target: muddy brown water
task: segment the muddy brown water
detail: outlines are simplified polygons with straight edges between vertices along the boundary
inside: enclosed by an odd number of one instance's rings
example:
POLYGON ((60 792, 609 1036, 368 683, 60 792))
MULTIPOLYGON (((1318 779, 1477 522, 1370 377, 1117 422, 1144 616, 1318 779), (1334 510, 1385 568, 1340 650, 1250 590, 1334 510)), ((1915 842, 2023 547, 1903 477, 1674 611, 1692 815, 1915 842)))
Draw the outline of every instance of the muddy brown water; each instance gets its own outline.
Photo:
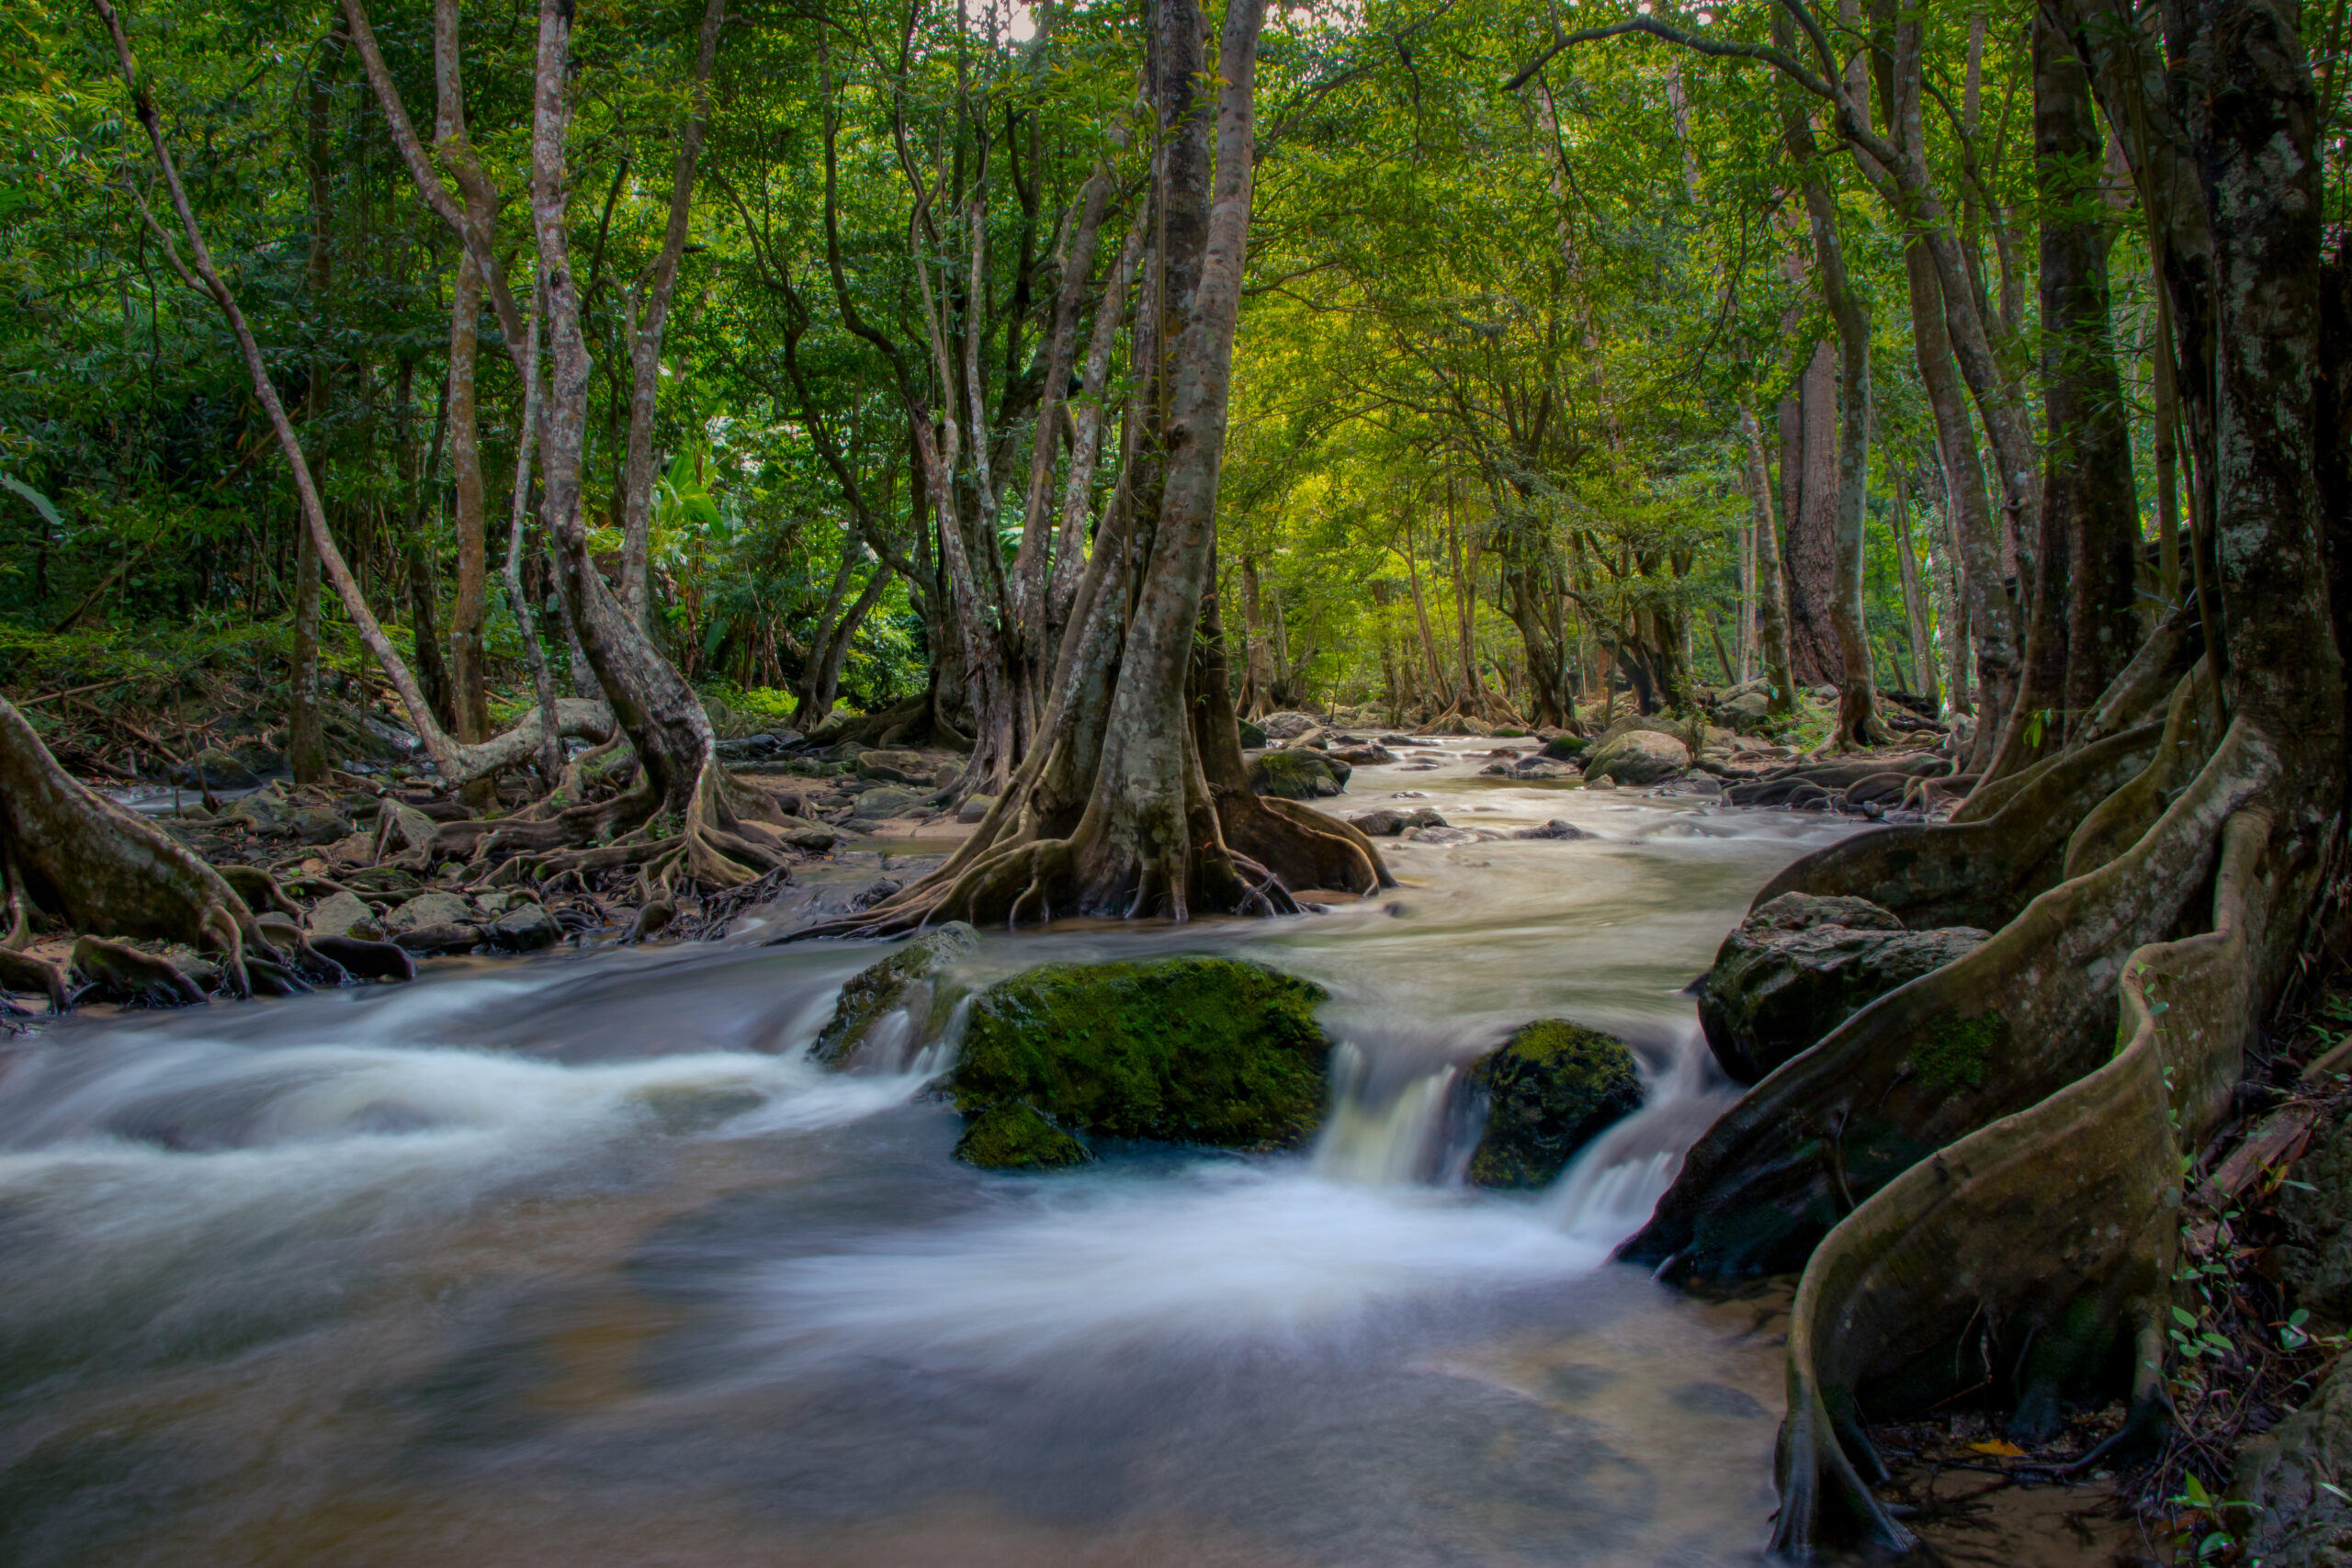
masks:
POLYGON ((1289 920, 990 936, 980 966, 1178 952, 1241 953, 1324 983, 1339 1055, 1333 1111, 1314 1149, 1261 1158, 1136 1147, 1049 1178, 980 1174, 952 1162, 956 1118, 926 1091, 944 1053, 912 1053, 900 1071, 828 1075, 799 1056, 871 943, 762 949, 752 940, 436 967, 414 985, 190 1012, 73 1018, 0 1051, 0 1562, 24 1568, 133 1565, 820 1564, 1327 1565, 1750 1563, 1765 1534, 1781 1377, 1776 1312, 1690 1300, 1608 1260, 1730 1093, 1712 1075, 1684 990, 1758 886, 1792 857, 1849 829, 1838 821, 1476 777, 1480 741, 1433 771, 1365 767, 1330 809, 1359 812, 1409 789, 1460 825, 1508 830, 1562 817, 1594 839, 1395 846, 1396 893, 1289 920), (1644 1059, 1650 1101, 1543 1194, 1479 1194, 1457 1182, 1469 1135, 1452 1074, 1516 1024, 1564 1015, 1623 1035, 1644 1059))

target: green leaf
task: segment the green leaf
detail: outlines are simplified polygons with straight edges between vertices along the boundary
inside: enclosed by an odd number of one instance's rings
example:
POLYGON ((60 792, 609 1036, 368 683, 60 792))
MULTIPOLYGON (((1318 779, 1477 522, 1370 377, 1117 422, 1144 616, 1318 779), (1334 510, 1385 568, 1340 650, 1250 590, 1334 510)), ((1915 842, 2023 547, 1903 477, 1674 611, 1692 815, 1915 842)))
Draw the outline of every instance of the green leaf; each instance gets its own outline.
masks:
POLYGON ((13 476, 0 474, 0 485, 17 493, 27 501, 52 528, 63 528, 64 520, 57 508, 48 496, 13 476))

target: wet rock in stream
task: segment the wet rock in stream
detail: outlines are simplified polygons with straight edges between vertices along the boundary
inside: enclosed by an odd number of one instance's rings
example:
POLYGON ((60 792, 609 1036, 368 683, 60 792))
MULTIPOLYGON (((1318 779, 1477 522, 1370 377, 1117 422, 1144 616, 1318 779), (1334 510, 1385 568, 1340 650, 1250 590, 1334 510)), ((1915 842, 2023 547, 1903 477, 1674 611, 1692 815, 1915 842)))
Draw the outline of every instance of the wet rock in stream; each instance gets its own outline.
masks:
POLYGON ((1535 1190, 1550 1184, 1577 1152, 1608 1126, 1640 1108, 1643 1090, 1633 1054, 1623 1043, 1605 1033, 1560 1020, 1543 1020, 1521 1027, 1500 1049, 1477 1062, 1468 1079, 1487 1099, 1487 1119, 1467 1172, 1477 1186, 1535 1190))
POLYGON ((837 1066, 852 1064, 868 1044, 893 1049, 925 1043, 941 1031, 964 991, 949 978, 953 967, 978 947, 978 932, 969 923, 956 920, 914 938, 880 961, 857 973, 844 985, 833 1017, 820 1032, 810 1052, 815 1060, 837 1066), (882 1039, 884 1032, 901 1038, 882 1039))
POLYGON ((1033 1129, 994 1114, 1018 1106, 1071 1134, 1262 1149, 1296 1146, 1313 1136, 1323 1108, 1329 1043, 1315 1021, 1314 1010, 1328 995, 1317 986, 1250 963, 1189 956, 1148 962, 1044 965, 990 987, 974 1002, 949 1089, 972 1128, 958 1154, 977 1164, 990 1164, 994 1154, 1051 1145, 1033 1129))
POLYGON ((1698 990, 1699 1013, 1710 1046, 1725 1071, 1737 1081, 1753 1084, 1811 1046, 1872 1000, 1965 954, 1988 939, 1989 932, 1969 926, 1909 931, 1894 913, 1860 897, 1781 894, 1750 914, 1726 939, 1698 990))

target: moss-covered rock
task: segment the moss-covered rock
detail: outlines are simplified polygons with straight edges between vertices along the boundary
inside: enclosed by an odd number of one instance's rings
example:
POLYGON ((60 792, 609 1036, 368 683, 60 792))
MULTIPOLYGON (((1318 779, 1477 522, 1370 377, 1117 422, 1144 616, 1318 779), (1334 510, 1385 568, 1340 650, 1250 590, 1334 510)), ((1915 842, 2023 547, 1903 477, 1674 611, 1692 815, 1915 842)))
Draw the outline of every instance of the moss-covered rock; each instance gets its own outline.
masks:
POLYGON ((951 1089, 956 1104, 976 1123, 999 1108, 1023 1104, 1074 1134, 1260 1149, 1295 1145, 1312 1134, 1323 1106, 1329 1043, 1312 1015, 1326 993, 1318 987, 1252 964, 1193 957, 1139 963, 1046 965, 992 986, 972 1006, 951 1089))
POLYGON ((885 1023, 903 1014, 909 1039, 892 1040, 892 1045, 916 1044, 931 1039, 942 1029, 962 992, 945 981, 948 970, 978 947, 978 931, 968 923, 955 920, 917 937, 857 974, 843 986, 833 1017, 820 1033, 810 1052, 815 1059, 831 1066, 848 1066, 885 1023))
POLYGON ((1478 1062, 1470 1080, 1486 1093, 1489 1106, 1485 1128, 1469 1167, 1469 1179, 1483 1187, 1537 1189, 1551 1184, 1577 1152, 1609 1125, 1640 1107, 1643 1089, 1631 1049, 1612 1036, 1561 1020, 1543 1020, 1523 1026, 1497 1052, 1478 1062))
POLYGON ((1264 751, 1250 766, 1250 783, 1258 795, 1304 800, 1341 794, 1351 771, 1349 765, 1315 750, 1302 747, 1264 751))
POLYGON ((1585 775, 1589 780, 1609 779, 1622 785, 1645 786, 1676 776, 1690 765, 1691 753, 1682 739, 1656 729, 1627 729, 1600 741, 1586 760, 1585 775))
POLYGON ((993 1169, 1052 1169, 1084 1164, 1093 1157, 1082 1143, 1023 1101, 991 1106, 970 1122, 955 1149, 956 1157, 974 1166, 993 1169))

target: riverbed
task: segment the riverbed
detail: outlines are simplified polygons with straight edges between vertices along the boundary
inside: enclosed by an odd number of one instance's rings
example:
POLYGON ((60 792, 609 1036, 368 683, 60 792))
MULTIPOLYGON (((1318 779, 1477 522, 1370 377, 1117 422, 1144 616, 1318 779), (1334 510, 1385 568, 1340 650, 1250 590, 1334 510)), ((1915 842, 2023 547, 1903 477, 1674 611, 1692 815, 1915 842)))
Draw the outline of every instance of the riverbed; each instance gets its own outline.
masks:
POLYGON ((952 1161, 957 1118, 927 1092, 943 1052, 917 1053, 901 1072, 836 1076, 802 1059, 842 981, 882 951, 869 942, 760 947, 756 930, 722 942, 431 965, 416 984, 183 1012, 74 1017, 0 1048, 0 1557, 11 1565, 953 1565, 1297 1566, 1747 1564, 1765 1537, 1781 1371, 1775 1301, 1699 1302, 1610 1261, 1730 1092, 1713 1074, 1686 991, 1758 887, 1792 858, 1852 829, 1839 820, 1477 776, 1488 742, 1447 742, 1438 767, 1363 767, 1330 810, 1430 804, 1457 825, 1507 832, 1558 818, 1590 839, 1385 845, 1398 888, 1295 919, 989 935, 980 966, 1183 952, 1242 953, 1320 982, 1338 1053, 1334 1107, 1314 1148, 1273 1157, 1127 1148, 1074 1173, 988 1175, 952 1161), (1550 1015, 1616 1032, 1641 1056, 1649 1100, 1543 1194, 1476 1193, 1458 1182, 1470 1135, 1451 1077, 1519 1023, 1550 1015))

